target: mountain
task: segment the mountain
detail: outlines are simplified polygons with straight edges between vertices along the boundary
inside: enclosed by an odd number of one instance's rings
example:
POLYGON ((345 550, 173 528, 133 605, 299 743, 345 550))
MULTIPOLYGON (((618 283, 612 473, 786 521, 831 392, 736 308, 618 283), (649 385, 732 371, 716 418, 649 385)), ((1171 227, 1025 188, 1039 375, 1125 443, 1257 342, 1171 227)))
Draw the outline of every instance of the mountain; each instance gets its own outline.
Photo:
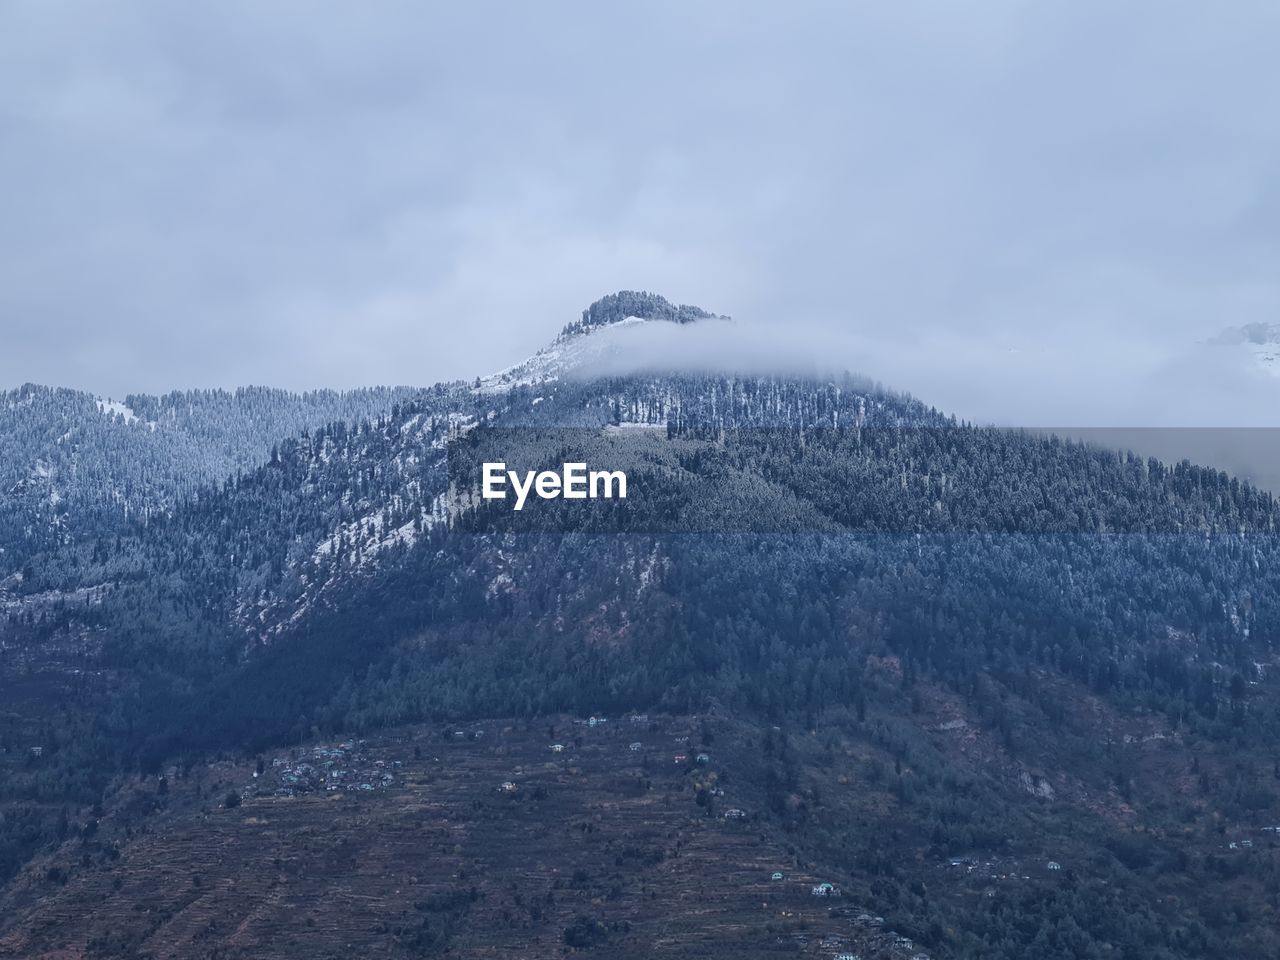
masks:
POLYGON ((1220 472, 1025 432, 975 427, 852 376, 830 378, 646 369, 592 376, 597 350, 647 323, 692 334, 711 314, 623 293, 560 334, 528 375, 433 387, 361 422, 335 423, 272 442, 264 461, 163 510, 31 555, 0 627, 0 878, 0 956, 281 956, 558 955, 588 948, 603 956, 853 954, 868 957, 1211 957, 1275 955, 1280 886, 1280 684, 1275 677, 1280 624, 1276 498, 1220 472), (502 461, 524 471, 579 461, 627 472, 625 500, 536 500, 522 510, 477 496, 480 463, 502 461))

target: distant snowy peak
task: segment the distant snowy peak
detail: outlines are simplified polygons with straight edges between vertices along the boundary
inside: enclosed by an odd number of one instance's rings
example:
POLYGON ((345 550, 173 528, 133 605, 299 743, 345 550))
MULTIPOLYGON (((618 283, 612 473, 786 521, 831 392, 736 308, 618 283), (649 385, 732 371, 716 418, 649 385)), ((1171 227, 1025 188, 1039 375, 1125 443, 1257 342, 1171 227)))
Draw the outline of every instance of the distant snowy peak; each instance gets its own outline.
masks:
POLYGON ((1280 345, 1280 324, 1255 322, 1236 327, 1227 328, 1211 342, 1228 345, 1244 343, 1258 345, 1280 345))
POLYGON ((659 295, 646 292, 622 291, 602 298, 583 311, 581 320, 567 325, 552 343, 527 360, 480 380, 476 387, 482 392, 499 392, 515 387, 560 379, 570 371, 602 365, 625 348, 627 334, 653 321, 682 325, 703 320, 728 321, 730 317, 713 314, 699 307, 688 305, 674 305, 659 295))
POLYGON ((1280 324, 1254 322, 1226 329, 1210 342, 1215 345, 1242 348, 1250 354, 1261 369, 1273 376, 1280 377, 1280 324))

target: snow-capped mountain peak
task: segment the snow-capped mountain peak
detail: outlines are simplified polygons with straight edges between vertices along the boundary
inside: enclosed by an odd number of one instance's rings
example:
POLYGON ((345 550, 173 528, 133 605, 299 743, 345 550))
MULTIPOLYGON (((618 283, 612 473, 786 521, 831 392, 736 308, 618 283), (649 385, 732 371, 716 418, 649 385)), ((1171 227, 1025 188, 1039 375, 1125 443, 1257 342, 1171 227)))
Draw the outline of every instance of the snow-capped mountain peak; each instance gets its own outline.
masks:
POLYGON ((599 365, 624 349, 629 333, 636 328, 655 322, 681 325, 703 320, 729 320, 727 316, 713 314, 699 307, 685 304, 675 305, 660 295, 642 291, 621 291, 601 298, 584 310, 581 319, 565 326, 555 340, 527 360, 479 380, 476 388, 481 392, 501 392, 513 387, 560 379, 570 371, 599 365))
POLYGON ((1218 346, 1236 347, 1248 351, 1259 368, 1273 376, 1280 377, 1280 324, 1253 322, 1225 330, 1210 342, 1218 346))

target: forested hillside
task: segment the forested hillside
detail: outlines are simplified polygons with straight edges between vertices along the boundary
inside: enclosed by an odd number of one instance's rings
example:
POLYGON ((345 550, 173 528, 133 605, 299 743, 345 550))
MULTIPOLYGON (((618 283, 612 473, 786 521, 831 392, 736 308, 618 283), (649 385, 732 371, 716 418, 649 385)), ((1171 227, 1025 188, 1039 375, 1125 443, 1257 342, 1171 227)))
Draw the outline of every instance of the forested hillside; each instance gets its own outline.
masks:
POLYGON ((344 392, 323 390, 299 394, 266 388, 174 392, 163 396, 130 395, 123 401, 106 401, 78 391, 28 385, 0 395, 0 552, 0 576, 16 568, 33 552, 120 529, 122 522, 167 511, 201 488, 265 462, 274 443, 334 421, 357 423, 388 411, 393 404, 417 392, 407 388, 375 388, 344 392))

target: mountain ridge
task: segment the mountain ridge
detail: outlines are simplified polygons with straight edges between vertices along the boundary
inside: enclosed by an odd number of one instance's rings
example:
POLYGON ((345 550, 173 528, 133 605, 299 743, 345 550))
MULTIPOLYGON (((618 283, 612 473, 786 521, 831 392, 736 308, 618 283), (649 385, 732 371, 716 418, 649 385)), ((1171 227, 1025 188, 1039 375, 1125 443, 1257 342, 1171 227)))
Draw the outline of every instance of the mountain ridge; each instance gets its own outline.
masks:
POLYGON ((580 320, 566 325, 562 330, 558 339, 631 318, 654 321, 663 321, 682 324, 711 319, 728 320, 726 316, 713 314, 700 307, 686 304, 675 305, 661 295, 644 291, 623 290, 600 298, 584 309, 580 320))

